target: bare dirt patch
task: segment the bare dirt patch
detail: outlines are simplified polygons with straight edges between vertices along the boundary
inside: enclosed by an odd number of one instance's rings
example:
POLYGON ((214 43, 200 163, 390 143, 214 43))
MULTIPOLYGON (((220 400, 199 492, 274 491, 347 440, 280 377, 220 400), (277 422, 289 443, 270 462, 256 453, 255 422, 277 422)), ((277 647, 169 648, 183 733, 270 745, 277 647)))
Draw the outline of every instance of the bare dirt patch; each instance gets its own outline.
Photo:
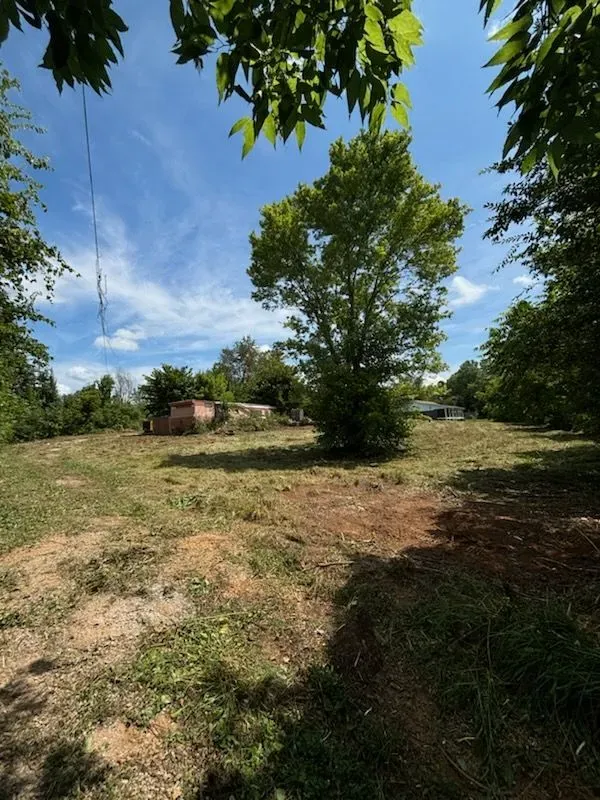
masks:
POLYGON ((161 713, 150 722, 147 728, 143 729, 117 720, 98 727, 92 732, 88 740, 89 745, 96 754, 112 768, 116 768, 121 777, 118 783, 118 798, 136 799, 145 798, 152 800, 158 797, 168 800, 177 800, 182 797, 181 778, 186 770, 185 765, 188 758, 183 747, 171 739, 177 731, 177 726, 166 713, 161 713))
POLYGON ((64 586, 65 580, 60 568, 61 562, 75 554, 79 556, 92 555, 98 551, 106 534, 102 529, 73 536, 62 535, 49 537, 34 545, 13 550, 0 559, 0 567, 17 571, 21 577, 19 595, 17 600, 30 602, 40 598, 64 586))
POLYGON ((110 764, 119 765, 129 761, 145 760, 159 755, 167 738, 177 732, 177 724, 163 711, 152 720, 147 728, 143 729, 133 725, 128 725, 119 720, 98 727, 90 734, 90 744, 93 750, 97 750, 110 764))
POLYGON ((85 479, 68 476, 66 477, 57 479, 55 482, 58 486, 69 488, 78 488, 86 485, 88 483, 85 479))
POLYGON ((165 578, 178 581, 195 576, 201 576, 210 584, 218 584, 226 598, 241 598, 249 596, 256 598, 260 591, 259 586, 242 562, 237 560, 242 552, 239 536, 234 540, 225 534, 206 532, 177 540, 175 550, 165 565, 162 573, 165 578))
POLYGON ((151 587, 146 595, 139 597, 115 597, 111 595, 96 595, 76 610, 69 620, 63 634, 64 646, 80 651, 93 651, 102 650, 101 656, 103 660, 110 658, 113 650, 121 651, 124 647, 134 645, 141 632, 167 627, 183 618, 190 609, 189 603, 184 596, 161 584, 151 587))
POLYGON ((420 492, 391 486, 383 482, 374 481, 356 486, 345 486, 334 482, 310 486, 299 487, 286 495, 286 508, 288 519, 311 545, 311 550, 327 549, 333 543, 353 546, 357 545, 361 551, 391 553, 411 547, 431 546, 435 543, 432 534, 436 527, 436 519, 442 508, 442 498, 432 493, 420 492))

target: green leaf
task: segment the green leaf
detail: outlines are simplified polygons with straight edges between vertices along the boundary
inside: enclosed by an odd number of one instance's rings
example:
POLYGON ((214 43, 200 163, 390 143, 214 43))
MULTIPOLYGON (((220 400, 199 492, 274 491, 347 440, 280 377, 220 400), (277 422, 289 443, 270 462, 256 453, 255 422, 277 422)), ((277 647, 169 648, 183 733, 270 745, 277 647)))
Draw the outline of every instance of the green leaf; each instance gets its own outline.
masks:
POLYGON ((503 0, 481 0, 480 7, 480 11, 485 8, 484 19, 484 24, 487 24, 490 18, 500 6, 503 0))
POLYGON ((518 56, 522 54, 528 42, 529 38, 526 33, 522 33, 516 35, 503 45, 485 65, 487 67, 500 65, 513 60, 518 56))
POLYGON ((541 64, 546 59, 553 47, 557 39, 564 36, 564 32, 557 28, 557 29, 551 32, 544 40, 538 50, 536 58, 536 64, 541 64))
POLYGON ((315 54, 318 60, 321 61, 325 60, 326 44, 326 39, 325 34, 320 30, 316 37, 315 42, 315 54))
POLYGON ((3 11, 0 11, 0 42, 5 41, 8 35, 10 25, 8 17, 3 11))
POLYGON ((255 143, 255 137, 254 128, 250 120, 249 120, 247 125, 244 127, 243 134, 244 138, 242 150, 242 160, 251 151, 255 143))
POLYGON ((563 154, 564 149, 561 142, 557 139, 555 139, 548 148, 547 153, 547 161, 555 179, 557 179, 561 166, 562 166, 563 154))
POLYGON ((249 126, 252 126, 252 120, 248 117, 244 117, 235 122, 231 129, 230 128, 229 137, 230 137, 249 126))
POLYGON ((512 81, 521 74, 521 70, 518 65, 508 64, 503 67, 487 89, 487 93, 492 93, 494 92, 506 84, 512 81))
POLYGON ((510 22, 488 38, 488 41, 502 41, 510 39, 515 34, 523 30, 529 30, 529 29, 533 23, 533 18, 531 14, 527 14, 518 19, 510 22))
POLYGON ((369 19, 379 22, 383 21, 384 16, 380 9, 376 6, 372 4, 366 4, 364 9, 366 17, 369 19))
POLYGON ((517 144, 521 140, 522 134, 520 127, 517 121, 510 126, 509 131, 506 138, 503 150, 503 159, 507 156, 510 151, 512 151, 517 144))
POLYGON ((499 109, 503 108, 508 103, 512 101, 516 102, 522 90, 527 85, 527 78, 513 81, 496 104, 499 109))
POLYGON ((382 52, 387 53, 383 31, 379 23, 371 19, 367 19, 364 27, 366 38, 373 48, 382 52))
POLYGON ((296 137, 299 149, 301 150, 305 139, 306 131, 305 121, 301 119, 296 123, 295 130, 296 137))
POLYGON ((5 14, 16 28, 19 30, 22 30, 21 26, 21 22, 19 12, 15 0, 5 0, 2 4, 3 7, 1 13, 5 14))
POLYGON ((213 11, 215 17, 222 19, 227 16, 232 9, 234 5, 236 0, 213 0, 210 6, 213 11))
POLYGON ((398 83, 393 86, 392 91, 392 95, 394 99, 397 103, 403 103, 407 108, 412 108, 412 105, 408 89, 405 84, 398 83))
POLYGON ((127 32, 129 29, 127 25, 121 17, 112 9, 107 9, 105 13, 109 24, 117 31, 121 33, 127 32))
POLYGON ((173 28, 178 36, 185 23, 185 14, 183 0, 170 0, 170 15, 173 28))
POLYGON ((277 137, 277 133, 275 119, 270 113, 266 118, 264 122, 262 127, 262 131, 265 136, 270 143, 275 146, 277 137))
POLYGON ((373 107, 369 117, 369 131, 373 133, 379 133, 384 123, 387 110, 386 104, 379 102, 373 107))
POLYGON ((388 25, 390 29, 395 35, 399 35, 412 44, 421 44, 422 26, 420 21, 410 10, 403 10, 402 12, 389 20, 388 25))
POLYGON ((539 161, 539 152, 538 148, 534 147, 529 150, 521 162, 521 171, 524 175, 531 171, 539 161))
POLYGON ((405 107, 402 103, 397 102, 393 102, 391 108, 391 113, 393 117, 398 123, 401 127, 406 128, 409 126, 409 120, 407 111, 405 107))
POLYGON ((228 53, 222 53, 217 57, 216 68, 216 76, 219 98, 221 101, 226 94, 230 80, 229 69, 229 63, 230 57, 228 53))
POLYGON ((351 74, 346 87, 346 95, 349 112, 352 112, 358 99, 360 90, 360 74, 358 70, 354 69, 351 74))
POLYGON ((318 107, 307 105, 303 105, 301 109, 302 115, 305 120, 315 127, 324 128, 321 111, 318 107))

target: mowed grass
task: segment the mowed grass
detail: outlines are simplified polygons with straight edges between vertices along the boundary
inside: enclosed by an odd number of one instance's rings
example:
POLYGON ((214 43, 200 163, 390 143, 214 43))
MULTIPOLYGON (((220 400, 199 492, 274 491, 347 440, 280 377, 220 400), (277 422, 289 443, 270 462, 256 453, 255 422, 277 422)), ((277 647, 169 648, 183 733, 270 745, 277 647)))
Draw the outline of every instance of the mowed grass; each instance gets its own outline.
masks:
POLYGON ((469 478, 484 470, 512 470, 528 479, 528 468, 540 466, 546 470, 546 461, 569 459, 571 470, 581 464, 584 481, 589 450, 586 441, 568 434, 547 433, 485 422, 471 421, 464 423, 417 423, 407 454, 381 462, 332 461, 314 447, 314 433, 305 429, 285 429, 232 436, 145 437, 132 434, 111 433, 58 439, 0 448, 0 552, 32 542, 49 533, 78 534, 101 516, 120 515, 145 522, 168 537, 188 533, 198 525, 189 525, 190 516, 176 514, 194 507, 194 519, 216 527, 227 527, 234 519, 269 520, 275 493, 303 484, 315 484, 332 479, 350 484, 363 479, 379 479, 414 487, 439 488, 461 477, 461 488, 470 489, 469 478))
MULTIPOLYGON (((188 800, 282 800, 510 797, 534 800, 544 797, 589 798, 600 786, 596 747, 600 696, 600 456, 598 444, 575 435, 479 421, 417 424, 407 452, 387 461, 333 461, 315 447, 312 430, 290 428, 229 436, 146 437, 127 434, 101 434, 13 446, 0 451, 0 554, 1 601, 0 630, 35 634, 42 624, 59 643, 81 633, 69 624, 103 625, 86 608, 110 615, 123 608, 125 621, 109 631, 116 655, 94 664, 96 649, 45 654, 61 687, 64 716, 48 712, 43 740, 17 715, 0 728, 10 757, 0 758, 6 785, 16 794, 18 768, 13 752, 35 752, 41 763, 28 796, 75 798, 179 797, 188 800), (14 600, 30 594, 34 575, 24 587, 18 548, 66 535, 56 567, 69 607, 53 620, 14 600), (125 630, 127 620, 150 609, 155 628, 125 630), (164 607, 180 609, 177 616, 163 621, 164 607)), ((12 699, 23 680, 21 673, 1 690, 12 699)), ((49 556, 42 550, 46 581, 49 556)))

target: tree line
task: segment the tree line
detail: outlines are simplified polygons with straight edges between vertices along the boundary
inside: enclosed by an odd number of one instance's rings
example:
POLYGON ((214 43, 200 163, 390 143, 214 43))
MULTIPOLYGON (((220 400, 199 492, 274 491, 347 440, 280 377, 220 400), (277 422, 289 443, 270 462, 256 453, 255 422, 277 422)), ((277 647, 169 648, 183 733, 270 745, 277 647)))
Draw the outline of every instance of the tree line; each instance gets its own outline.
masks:
MULTIPOLYGON (((170 401, 192 397, 269 403, 284 411, 308 403, 323 446, 333 451, 363 455, 394 451, 410 432, 405 386, 425 391, 418 377, 441 369, 441 323, 448 315, 445 281, 457 268, 457 240, 462 233, 466 208, 457 198, 443 199, 438 186, 425 180, 412 160, 408 133, 364 131, 348 142, 338 140, 331 145, 329 170, 311 185, 301 185, 285 199, 261 208, 259 229, 250 236, 252 297, 268 309, 285 309, 288 338, 264 353, 249 336, 224 351, 211 370, 195 373, 189 368, 164 365, 150 374, 134 396, 126 396, 110 375, 62 399, 49 369, 49 351, 34 337, 32 325, 46 320, 35 305, 40 293, 51 298, 54 282, 70 269, 55 248, 44 241, 37 226, 40 185, 31 176, 48 165, 22 145, 22 130, 37 131, 27 112, 10 102, 7 94, 19 86, 5 71, 0 74, 0 135, 4 152, 0 165, 0 439, 12 440, 130 425, 143 414, 166 415, 170 401)), ((549 163, 540 163, 524 175, 517 172, 518 161, 503 161, 494 168, 508 180, 502 200, 490 206, 489 239, 512 243, 507 261, 525 267, 537 283, 536 294, 516 301, 491 330, 479 364, 465 364, 437 393, 494 419, 600 430, 600 403, 598 397, 600 326, 598 315, 600 278, 598 259, 600 178, 595 168, 600 144, 583 142, 567 150, 559 176, 549 163)))
POLYGON ((231 347, 223 349, 217 362, 208 370, 194 372, 190 367, 165 364, 153 369, 138 387, 131 376, 122 371, 106 375, 75 392, 60 397, 54 376, 49 366, 29 363, 27 371, 22 371, 5 396, 11 403, 4 405, 0 441, 20 441, 94 432, 99 430, 140 428, 142 420, 147 417, 168 415, 170 402, 189 399, 206 399, 224 403, 245 402, 273 405, 280 414, 289 413, 292 408, 306 405, 306 390, 295 367, 285 362, 282 353, 276 349, 262 350, 251 337, 247 335, 231 347))
POLYGON ((488 340, 482 345, 480 362, 466 362, 443 388, 468 408, 496 420, 546 425, 562 429, 574 429, 596 434, 600 432, 600 211, 600 175, 594 166, 600 156, 600 143, 572 146, 565 158, 566 169, 556 178, 549 166, 541 164, 524 176, 517 176, 514 162, 509 161, 496 165, 496 172, 511 177, 499 202, 488 205, 491 215, 487 237, 496 242, 510 242, 510 249, 505 264, 515 264, 527 270, 533 286, 525 296, 517 299, 490 330, 488 340))

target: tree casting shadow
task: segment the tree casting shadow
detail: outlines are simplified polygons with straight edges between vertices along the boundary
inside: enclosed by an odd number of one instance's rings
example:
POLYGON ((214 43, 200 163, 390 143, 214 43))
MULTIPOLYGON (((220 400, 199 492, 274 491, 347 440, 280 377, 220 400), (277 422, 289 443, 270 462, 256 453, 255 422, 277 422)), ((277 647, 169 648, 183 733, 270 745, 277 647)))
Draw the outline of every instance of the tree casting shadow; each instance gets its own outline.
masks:
MULTIPOLYGON (((564 737, 571 721, 530 728, 517 685, 509 702, 500 697, 496 732, 486 752, 476 718, 477 694, 457 708, 448 708, 433 673, 445 673, 453 664, 455 646, 480 658, 453 680, 456 688, 467 674, 487 675, 498 658, 495 640, 485 638, 496 608, 509 625, 522 618, 541 631, 548 623, 547 611, 557 605, 568 625, 572 609, 596 614, 600 587, 600 526, 571 530, 574 514, 589 518, 600 513, 599 483, 600 451, 595 445, 584 445, 571 451, 526 453, 524 463, 511 468, 462 470, 452 482, 454 488, 468 493, 440 512, 435 522, 430 543, 383 557, 358 550, 347 552, 349 575, 334 593, 334 619, 322 664, 305 669, 292 684, 270 678, 252 685, 228 671, 225 684, 239 694, 241 708, 265 714, 279 732, 276 745, 252 767, 234 768, 226 758, 213 766, 196 795, 197 800, 256 800, 260 798, 349 799, 435 798, 441 800, 502 796, 527 800, 561 795, 576 800, 589 800, 599 777, 593 766, 581 769, 582 758, 574 760, 564 737), (428 656, 430 613, 459 625, 433 662, 428 656)), ((500 679, 496 685, 509 697, 509 690, 500 679)), ((492 692, 484 702, 497 702, 492 692)))
POLYGON ((215 469, 230 472, 240 472, 252 470, 261 471, 286 471, 305 470, 314 467, 330 466, 340 469, 351 470, 369 463, 383 463, 386 459, 353 459, 334 456, 312 445, 302 445, 289 447, 271 446, 222 452, 202 452, 194 454, 169 454, 159 467, 181 467, 189 469, 215 469))

